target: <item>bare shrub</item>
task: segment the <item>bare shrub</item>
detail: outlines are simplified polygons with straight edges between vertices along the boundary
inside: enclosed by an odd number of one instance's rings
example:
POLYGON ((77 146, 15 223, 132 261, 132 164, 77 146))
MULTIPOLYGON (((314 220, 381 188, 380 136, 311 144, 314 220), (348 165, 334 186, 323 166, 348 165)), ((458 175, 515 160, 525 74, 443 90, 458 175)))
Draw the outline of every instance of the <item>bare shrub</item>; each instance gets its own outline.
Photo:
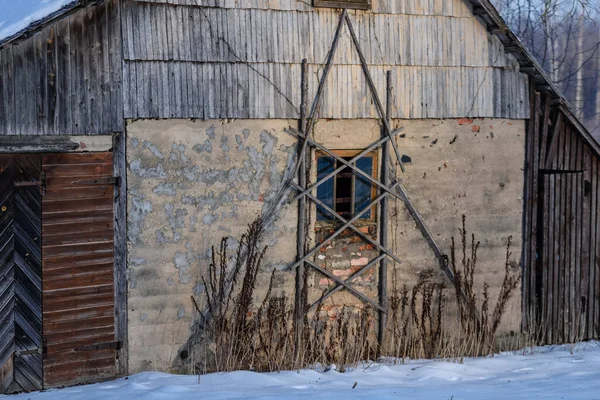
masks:
POLYGON ((467 356, 486 354, 497 350, 494 339, 508 302, 518 285, 521 276, 512 267, 509 238, 506 245, 505 275, 495 306, 491 309, 488 285, 484 283, 480 297, 475 286, 479 244, 471 234, 469 244, 464 215, 460 232, 461 246, 458 250, 453 237, 451 252, 451 268, 454 274, 453 291, 448 291, 444 282, 436 278, 433 270, 422 271, 414 287, 399 286, 397 272, 393 270, 386 341, 380 349, 375 334, 376 317, 368 304, 361 307, 316 305, 312 312, 307 307, 308 270, 304 275, 304 290, 299 311, 292 297, 285 293, 274 294, 276 272, 272 272, 264 299, 254 307, 258 274, 267 248, 260 245, 263 233, 262 222, 258 219, 249 226, 233 256, 229 256, 228 239, 223 238, 218 249, 213 248, 212 259, 207 275, 203 280, 206 290, 206 313, 197 306, 202 327, 194 332, 201 337, 193 342, 203 342, 206 354, 194 355, 192 359, 205 358, 204 367, 195 369, 204 372, 243 370, 266 371, 286 370, 335 364, 340 372, 365 360, 374 360, 377 354, 394 357, 394 362, 420 358, 462 359, 467 356), (447 329, 448 307, 453 304, 456 308, 459 329, 447 329), (294 321, 300 311, 304 321, 301 340, 296 340, 294 321))
POLYGON ((450 266, 454 275, 454 287, 459 319, 463 334, 477 343, 482 345, 480 351, 487 352, 495 350, 494 340, 509 300, 512 296, 520 281, 520 273, 512 270, 511 263, 511 251, 512 237, 508 238, 506 243, 505 274, 493 312, 490 315, 490 307, 489 284, 484 282, 481 299, 478 298, 474 282, 474 278, 478 260, 478 251, 480 244, 472 233, 470 237, 470 244, 468 244, 468 234, 466 228, 466 217, 462 215, 462 229, 460 229, 461 248, 460 249, 462 256, 459 262, 457 255, 457 249, 454 237, 452 238, 450 266))

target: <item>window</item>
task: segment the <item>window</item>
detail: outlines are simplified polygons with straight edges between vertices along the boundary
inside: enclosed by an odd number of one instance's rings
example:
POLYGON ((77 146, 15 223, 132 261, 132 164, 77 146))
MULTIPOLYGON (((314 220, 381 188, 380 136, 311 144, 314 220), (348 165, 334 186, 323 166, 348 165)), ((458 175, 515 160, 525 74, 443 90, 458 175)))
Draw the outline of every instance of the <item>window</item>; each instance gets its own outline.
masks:
MULTIPOLYGON (((369 180, 345 166, 340 172, 317 187, 317 198, 344 218, 348 220, 352 218, 369 206, 376 193, 376 188, 369 180)), ((319 181, 335 170, 343 166, 341 162, 323 152, 317 152, 317 177, 319 181)), ((371 152, 357 160, 356 165, 360 170, 376 179, 377 159, 377 152, 371 152)), ((336 219, 324 208, 317 204, 317 221, 327 221, 336 219)), ((358 155, 360 151, 338 151, 335 154, 347 161, 358 155)), ((375 212, 375 206, 361 215, 361 220, 374 220, 375 212)))
POLYGON ((371 0, 314 0, 314 6, 317 7, 345 8, 360 9, 371 9, 371 0))

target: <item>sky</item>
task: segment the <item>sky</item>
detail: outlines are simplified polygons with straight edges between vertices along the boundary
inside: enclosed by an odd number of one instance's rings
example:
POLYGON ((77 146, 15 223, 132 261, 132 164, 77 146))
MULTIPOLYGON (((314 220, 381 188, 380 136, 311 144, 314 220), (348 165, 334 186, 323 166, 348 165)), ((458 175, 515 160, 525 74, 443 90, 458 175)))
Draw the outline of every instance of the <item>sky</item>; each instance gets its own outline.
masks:
POLYGON ((67 4, 73 2, 73 0, 0 0, 0 40, 12 35, 17 32, 25 28, 31 23, 43 18, 67 4))

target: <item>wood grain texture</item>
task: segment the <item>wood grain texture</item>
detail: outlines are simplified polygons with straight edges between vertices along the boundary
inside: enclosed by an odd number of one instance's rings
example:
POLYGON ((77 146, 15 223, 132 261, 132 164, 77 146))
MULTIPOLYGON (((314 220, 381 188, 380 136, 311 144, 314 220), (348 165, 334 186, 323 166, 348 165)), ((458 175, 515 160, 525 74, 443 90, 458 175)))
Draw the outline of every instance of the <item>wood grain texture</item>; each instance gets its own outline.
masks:
POLYGON ((27 391, 42 390, 42 359, 41 355, 42 341, 41 239, 41 194, 38 186, 15 186, 15 183, 39 181, 41 172, 40 157, 35 155, 0 155, 0 369, 5 378, 0 381, 0 394, 27 391), (20 351, 39 351, 39 353, 20 355, 20 351))
POLYGON ((44 28, 31 37, 9 46, 0 49, 0 135, 92 135, 119 132, 122 128, 123 105, 122 96, 121 35, 118 0, 108 0, 101 6, 85 8, 44 28))
MULTIPOLYGON (((185 5, 125 1, 122 16, 124 39, 124 97, 126 118, 298 118, 300 103, 300 65, 305 57, 309 65, 309 96, 314 97, 322 69, 333 40, 338 15, 336 10, 307 7, 291 8, 276 2, 256 2, 257 8, 246 2, 217 2, 185 5)), ((499 40, 489 34, 477 19, 461 12, 460 19, 449 15, 446 8, 432 2, 432 7, 424 6, 419 10, 396 7, 382 8, 374 3, 374 9, 388 12, 357 13, 351 17, 363 52, 379 91, 383 93, 386 71, 391 69, 398 86, 394 94, 396 106, 392 111, 392 118, 448 118, 469 116, 484 117, 528 118, 527 76, 520 74, 516 60, 505 53, 499 40), (416 30, 429 34, 413 35, 416 30)), ((324 118, 370 118, 376 114, 348 31, 345 26, 320 114, 324 118)))
POLYGON ((46 342, 44 362, 44 386, 49 387, 96 381, 116 376, 116 350, 106 350, 95 352, 81 351, 79 347, 115 341, 115 285, 113 191, 113 185, 95 185, 77 182, 113 176, 113 153, 64 154, 47 154, 42 157, 42 168, 46 177, 46 193, 43 198, 42 209, 44 311, 43 316, 44 337, 46 342))

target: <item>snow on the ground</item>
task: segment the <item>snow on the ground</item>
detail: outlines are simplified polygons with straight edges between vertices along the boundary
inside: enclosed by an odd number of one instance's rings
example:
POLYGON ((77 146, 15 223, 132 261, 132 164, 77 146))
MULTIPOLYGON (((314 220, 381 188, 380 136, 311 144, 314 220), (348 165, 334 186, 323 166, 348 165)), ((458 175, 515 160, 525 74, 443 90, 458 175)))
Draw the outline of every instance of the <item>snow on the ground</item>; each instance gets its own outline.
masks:
POLYGON ((74 0, 0 0, 0 32, 0 40, 12 35, 24 29, 32 23, 42 19, 66 5, 74 2, 74 0))
POLYGON ((6 397, 0 396, 1 400, 127 400, 274 399, 308 400, 323 399, 438 399, 442 400, 525 399, 600 399, 600 342, 588 342, 566 346, 550 346, 512 353, 506 353, 492 357, 467 359, 462 363, 438 361, 414 361, 401 365, 366 364, 347 373, 340 373, 333 370, 324 373, 308 370, 261 374, 243 371, 201 376, 181 376, 152 372, 143 373, 110 382, 64 389, 6 397))

